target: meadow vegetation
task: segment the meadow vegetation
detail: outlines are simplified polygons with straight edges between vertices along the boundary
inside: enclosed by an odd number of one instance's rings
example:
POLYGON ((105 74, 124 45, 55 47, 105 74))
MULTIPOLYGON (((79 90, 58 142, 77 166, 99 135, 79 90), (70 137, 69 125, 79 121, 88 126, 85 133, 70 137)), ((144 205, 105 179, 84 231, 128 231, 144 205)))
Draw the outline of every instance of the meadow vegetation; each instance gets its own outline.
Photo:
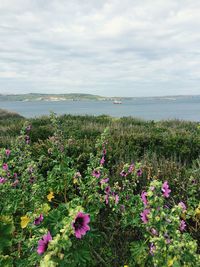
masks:
POLYGON ((0 118, 0 239, 0 266, 113 266, 175 266, 200 266, 200 156, 200 130, 199 123, 179 121, 144 121, 129 117, 119 119, 106 116, 79 116, 65 115, 57 117, 53 114, 28 120, 18 115, 0 111, 0 118))

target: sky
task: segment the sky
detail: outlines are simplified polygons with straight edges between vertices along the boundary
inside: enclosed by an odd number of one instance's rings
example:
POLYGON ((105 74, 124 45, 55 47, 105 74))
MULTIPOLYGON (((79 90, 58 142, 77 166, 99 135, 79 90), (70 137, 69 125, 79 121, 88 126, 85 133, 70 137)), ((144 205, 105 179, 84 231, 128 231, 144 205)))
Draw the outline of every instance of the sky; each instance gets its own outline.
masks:
POLYGON ((200 0, 194 0, 0 0, 0 93, 6 94, 31 93, 88 93, 106 96, 150 96, 200 94, 200 0))

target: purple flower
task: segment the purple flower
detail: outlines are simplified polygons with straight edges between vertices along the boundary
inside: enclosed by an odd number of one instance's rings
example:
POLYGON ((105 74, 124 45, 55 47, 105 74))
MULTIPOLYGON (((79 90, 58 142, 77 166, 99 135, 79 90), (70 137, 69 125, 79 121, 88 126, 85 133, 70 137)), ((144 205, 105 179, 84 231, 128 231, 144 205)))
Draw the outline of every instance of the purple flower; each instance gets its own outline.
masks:
POLYGON ((99 170, 95 170, 92 172, 92 176, 97 177, 95 178, 99 178, 101 174, 99 170))
POLYGON ((105 148, 103 150, 103 155, 106 155, 107 152, 105 148))
POLYGON ((181 201, 181 202, 177 205, 181 207, 183 211, 187 211, 185 210, 187 209, 185 203, 181 201))
POLYGON ((88 224, 90 221, 90 216, 89 214, 85 214, 82 212, 78 212, 78 213, 73 223, 72 222, 72 226, 74 230, 76 238, 80 238, 79 239, 86 234, 86 232, 90 230, 90 226, 89 228, 88 224))
POLYGON ((152 243, 150 245, 150 254, 153 256, 156 250, 156 246, 152 243))
POLYGON ((145 206, 148 204, 147 197, 147 192, 143 191, 142 190, 141 198, 145 206))
POLYGON ((117 193, 115 196, 115 204, 118 204, 119 200, 119 195, 117 193))
POLYGON ((171 191, 169 188, 168 182, 166 181, 165 181, 162 186, 162 188, 163 196, 167 198, 169 197, 169 194, 171 191))
POLYGON ((26 128, 27 131, 30 131, 31 129, 31 125, 28 125, 26 128))
POLYGON ((39 240, 38 244, 37 253, 41 255, 42 254, 47 250, 49 242, 52 240, 52 237, 49 231, 48 232, 48 233, 42 237, 43 238, 39 240))
POLYGON ((134 163, 132 163, 129 167, 128 172, 131 173, 133 172, 134 168, 134 163))
POLYGON ((148 221, 148 216, 150 213, 150 209, 145 209, 141 214, 140 212, 141 218, 141 219, 145 225, 148 221))
POLYGON ((105 160, 104 156, 103 156, 100 161, 100 163, 102 166, 105 162, 105 160))
POLYGON ((180 231, 184 231, 186 227, 186 224, 184 220, 181 220, 180 225, 179 227, 180 231))
POLYGON ((19 181, 18 179, 16 180, 12 183, 12 186, 15 187, 18 185, 19 181))
POLYGON ((137 170, 137 176, 140 176, 138 177, 142 176, 142 169, 138 169, 140 170, 137 170))
POLYGON ((104 178, 106 179, 101 179, 100 184, 108 183, 109 179, 110 178, 104 178))
POLYGON ((108 194, 109 194, 111 189, 110 186, 107 186, 105 189, 105 193, 108 194))
POLYGON ((109 201, 109 195, 107 194, 106 193, 105 198, 106 205, 108 205, 109 201))
POLYGON ((155 228, 151 228, 151 230, 150 230, 152 234, 152 235, 157 236, 158 234, 157 230, 155 228))
POLYGON ((39 225, 43 220, 44 219, 42 214, 39 214, 41 215, 34 220, 34 225, 39 225))
POLYGON ((1 184, 5 183, 7 179, 3 178, 5 177, 0 177, 0 184, 1 184))
POLYGON ((8 169, 8 164, 7 163, 3 163, 3 167, 2 165, 3 170, 7 171, 8 169))
POLYGON ((10 149, 6 149, 5 153, 8 158, 11 152, 10 149))
POLYGON ((120 173, 120 174, 122 177, 126 177, 127 175, 127 174, 123 169, 120 173))
POLYGON ((13 176, 15 178, 19 177, 18 176, 17 173, 14 173, 13 176))

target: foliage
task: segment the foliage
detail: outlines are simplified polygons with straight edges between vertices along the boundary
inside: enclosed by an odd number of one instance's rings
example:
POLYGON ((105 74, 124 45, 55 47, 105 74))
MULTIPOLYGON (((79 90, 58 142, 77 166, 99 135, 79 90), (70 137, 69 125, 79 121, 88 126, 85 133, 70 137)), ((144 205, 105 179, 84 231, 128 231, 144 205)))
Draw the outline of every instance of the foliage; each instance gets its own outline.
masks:
MULTIPOLYGON (((121 147, 128 155, 127 159, 132 156, 128 147, 117 133, 128 127, 138 131, 137 138, 143 134, 139 131, 143 126, 146 132, 157 131, 154 123, 137 121, 131 126, 132 119, 125 119, 111 122, 110 118, 102 116, 95 118, 89 117, 89 129, 84 131, 84 118, 65 116, 58 118, 53 113, 49 118, 45 117, 41 120, 33 119, 31 125, 25 121, 19 137, 15 138, 0 151, 0 188, 0 230, 1 234, 0 247, 0 266, 125 266, 200 266, 200 260, 198 251, 200 209, 198 188, 200 184, 199 167, 199 161, 193 150, 194 161, 182 166, 181 161, 174 162, 169 159, 159 157, 166 146, 165 142, 159 147, 153 139, 148 141, 154 152, 148 152, 140 158, 137 152, 140 162, 133 162, 133 158, 125 163, 125 156, 122 160, 116 149, 123 143, 121 147), (42 140, 38 140, 38 135, 42 136, 41 127, 50 127, 45 133, 42 140), (90 123, 101 123, 99 128, 90 132, 91 127, 90 123), (99 136, 100 128, 110 126, 99 136), (78 127, 82 118, 82 127, 78 132, 78 127), (95 145, 93 139, 98 137, 95 145), (120 125, 119 131, 114 130, 120 125), (51 126, 47 126, 50 120, 51 126)), ((191 130, 196 128, 189 123, 184 126, 188 136, 183 142, 184 146, 191 130)), ((198 144, 197 129, 189 142, 198 144)), ((129 128, 129 135, 123 132, 124 140, 129 140, 132 135, 129 128)), ((159 138, 164 136, 164 130, 159 129, 159 138)), ((178 131, 183 127, 177 124, 173 126, 178 131)), ((164 121, 162 127, 169 128, 164 121)), ((169 151, 175 149, 171 143, 169 151)), ((186 152, 178 152, 182 156, 186 152)), ((174 144, 180 139, 179 135, 174 144)), ((143 147, 140 143, 139 150, 143 147)))

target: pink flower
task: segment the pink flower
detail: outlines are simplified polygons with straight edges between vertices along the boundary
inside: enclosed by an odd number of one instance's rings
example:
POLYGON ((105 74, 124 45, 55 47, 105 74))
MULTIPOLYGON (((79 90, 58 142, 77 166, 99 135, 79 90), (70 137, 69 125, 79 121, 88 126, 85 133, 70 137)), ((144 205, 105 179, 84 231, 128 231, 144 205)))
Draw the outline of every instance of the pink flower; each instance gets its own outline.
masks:
POLYGON ((150 213, 150 209, 145 209, 141 214, 140 212, 141 218, 141 219, 145 225, 148 221, 148 216, 150 213))
POLYGON ((109 195, 107 193, 105 196, 105 202, 107 206, 109 202, 109 195))
POLYGON ((140 169, 138 170, 137 171, 137 176, 140 176, 138 177, 142 176, 142 170, 140 169))
POLYGON ((126 177, 127 175, 127 174, 123 169, 120 173, 120 174, 122 177, 126 177))
POLYGON ((150 245, 150 254, 153 256, 156 250, 156 246, 152 243, 150 245))
POLYGON ((151 230, 150 230, 152 234, 152 235, 157 236, 158 234, 157 230, 155 228, 151 228, 151 230))
POLYGON ((165 181, 162 186, 162 190, 163 194, 164 197, 168 198, 171 191, 169 188, 168 182, 166 181, 165 181))
POLYGON ((106 179, 101 179, 100 184, 107 183, 108 183, 109 179, 110 178, 104 178, 106 179))
POLYGON ((109 194, 111 190, 110 186, 107 186, 105 189, 105 193, 108 194, 109 194))
POLYGON ((186 209, 187 209, 185 203, 184 205, 184 201, 183 203, 182 201, 177 205, 181 207, 184 212, 186 209))
POLYGON ((15 187, 19 184, 19 180, 17 180, 19 179, 15 180, 12 184, 13 187, 15 187))
POLYGON ((131 173, 133 172, 134 168, 134 163, 132 163, 129 167, 128 172, 131 173))
POLYGON ((7 163, 3 163, 3 167, 2 165, 3 170, 7 171, 8 169, 8 164, 7 163))
POLYGON ((0 177, 0 184, 2 184, 6 182, 6 179, 4 177, 0 177))
POLYGON ((102 166, 105 162, 105 160, 104 156, 103 156, 100 161, 100 163, 102 166))
POLYGON ((88 224, 90 221, 90 216, 89 214, 85 214, 82 212, 78 212, 78 213, 73 223, 72 222, 72 227, 73 227, 76 238, 80 238, 79 239, 86 234, 86 232, 90 230, 90 226, 89 228, 88 224))
POLYGON ((99 170, 95 170, 92 172, 92 176, 97 177, 95 178, 99 178, 101 174, 99 170))
POLYGON ((42 254, 47 250, 49 242, 52 240, 52 237, 49 231, 48 232, 48 233, 42 237, 43 238, 39 240, 38 244, 37 253, 41 255, 42 254))
POLYGON ((142 190, 141 198, 145 206, 148 204, 147 197, 147 192, 143 191, 142 190))
POLYGON ((186 227, 186 224, 184 220, 181 220, 180 225, 179 227, 180 231, 184 231, 186 227))
POLYGON ((39 214, 41 215, 34 220, 34 225, 39 225, 43 220, 44 219, 42 214, 39 214))
POLYGON ((5 153, 8 158, 11 152, 9 149, 6 149, 5 153))
POLYGON ((115 204, 118 204, 119 200, 119 195, 117 193, 115 196, 115 204))

